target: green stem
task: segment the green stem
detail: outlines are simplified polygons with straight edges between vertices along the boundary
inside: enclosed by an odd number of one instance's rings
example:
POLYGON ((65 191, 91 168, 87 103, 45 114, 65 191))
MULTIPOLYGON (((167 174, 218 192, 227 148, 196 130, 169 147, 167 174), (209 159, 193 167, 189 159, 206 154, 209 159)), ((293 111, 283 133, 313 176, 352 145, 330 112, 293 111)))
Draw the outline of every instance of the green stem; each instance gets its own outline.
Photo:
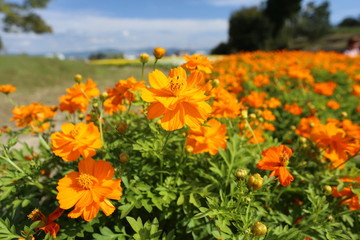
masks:
POLYGON ((142 82, 144 79, 144 71, 145 63, 142 63, 142 66, 141 77, 142 82))
POLYGON ((103 112, 104 111, 100 110, 100 115, 98 120, 100 135, 103 146, 104 146, 105 142, 104 141, 103 133, 102 122, 103 116, 103 112))
POLYGON ((156 68, 156 64, 158 60, 156 57, 154 64, 154 71, 156 68))
POLYGON ((260 156, 262 152, 260 147, 259 144, 259 143, 253 130, 247 119, 245 119, 246 123, 246 125, 249 129, 254 138, 256 142, 257 147, 258 147, 259 152, 260 156))
POLYGON ((17 106, 17 105, 9 94, 6 94, 7 97, 10 103, 15 107, 17 106))

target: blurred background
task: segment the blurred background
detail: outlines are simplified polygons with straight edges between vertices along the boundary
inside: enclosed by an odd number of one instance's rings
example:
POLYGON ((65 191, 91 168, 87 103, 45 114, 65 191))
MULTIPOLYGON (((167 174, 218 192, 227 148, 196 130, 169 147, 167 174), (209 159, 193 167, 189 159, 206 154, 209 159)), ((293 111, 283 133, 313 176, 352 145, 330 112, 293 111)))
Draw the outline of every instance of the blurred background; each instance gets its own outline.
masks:
POLYGON ((143 0, 126 1, 122 0, 108 0, 102 1, 84 0, 0 0, 0 20, 1 55, 21 54, 54 57, 62 59, 134 58, 141 52, 152 52, 152 48, 158 46, 166 47, 167 55, 198 52, 218 54, 225 54, 241 51, 285 49, 343 51, 349 38, 360 33, 360 0, 354 0, 191 0, 176 1, 156 0, 151 1, 143 0))

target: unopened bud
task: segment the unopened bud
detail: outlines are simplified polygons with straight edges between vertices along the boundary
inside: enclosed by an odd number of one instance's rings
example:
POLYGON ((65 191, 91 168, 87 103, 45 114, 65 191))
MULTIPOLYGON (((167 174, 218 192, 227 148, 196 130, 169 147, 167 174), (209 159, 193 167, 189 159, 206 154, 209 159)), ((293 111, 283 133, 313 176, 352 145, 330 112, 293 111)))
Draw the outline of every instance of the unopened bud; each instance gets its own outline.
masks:
POLYGON ((219 79, 216 79, 212 80, 212 85, 215 89, 216 88, 218 87, 220 83, 219 79))
POLYGON ((92 105, 93 108, 98 108, 99 106, 100 105, 96 102, 95 101, 92 105))
POLYGON ((235 175, 238 180, 243 179, 245 179, 248 173, 248 171, 244 169, 237 169, 235 173, 235 175))
POLYGON ((149 60, 149 55, 146 53, 141 53, 139 57, 140 58, 140 62, 144 64, 148 62, 149 60))
POLYGON ((85 118, 84 114, 80 113, 79 115, 78 113, 78 118, 79 120, 83 120, 85 118))
POLYGON ((81 83, 82 79, 83 79, 82 75, 78 74, 77 73, 74 77, 75 82, 80 83, 81 83))
POLYGON ((299 141, 304 144, 307 142, 307 139, 303 137, 301 137, 300 136, 299 141))
POLYGON ((293 125, 290 127, 292 131, 295 131, 296 130, 296 126, 293 125))
POLYGON ((107 98, 108 96, 108 92, 105 91, 101 93, 101 97, 103 98, 107 98))
POLYGON ((121 153, 119 157, 119 161, 122 163, 127 163, 129 160, 129 155, 126 153, 121 153))
POLYGON ((347 112, 341 112, 341 117, 344 118, 348 117, 348 116, 347 112))
POLYGON ((247 183, 248 187, 254 191, 262 187, 264 180, 261 176, 260 174, 256 173, 249 177, 249 178, 247 183))
POLYGON ((248 113, 247 109, 243 109, 245 110, 241 110, 241 114, 242 118, 247 119, 248 117, 248 113))
POLYGON ((327 195, 331 195, 332 193, 332 187, 328 185, 325 185, 323 189, 324 189, 324 190, 327 195))
POLYGON ((166 53, 166 49, 160 47, 156 47, 155 49, 154 47, 153 55, 154 55, 156 59, 161 59, 164 55, 166 53))
POLYGON ((257 236, 265 235, 267 231, 267 229, 266 225, 261 222, 255 222, 252 229, 253 234, 257 236))
POLYGON ((195 150, 194 149, 192 146, 188 145, 186 147, 186 151, 190 153, 191 153, 195 150))
POLYGON ((252 113, 248 115, 250 116, 249 117, 252 119, 256 119, 256 114, 252 113))

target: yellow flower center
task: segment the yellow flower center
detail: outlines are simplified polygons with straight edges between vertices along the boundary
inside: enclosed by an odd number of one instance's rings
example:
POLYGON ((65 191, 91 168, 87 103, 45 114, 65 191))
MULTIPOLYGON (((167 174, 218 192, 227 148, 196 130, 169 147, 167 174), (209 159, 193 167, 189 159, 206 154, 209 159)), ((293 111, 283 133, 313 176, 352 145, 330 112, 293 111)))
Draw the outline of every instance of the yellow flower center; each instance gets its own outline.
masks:
POLYGON ((287 153, 285 152, 281 152, 279 156, 280 158, 280 160, 286 168, 287 164, 288 166, 289 161, 289 157, 287 153))
POLYGON ((86 189, 90 189, 94 184, 97 180, 96 178, 90 175, 85 173, 81 173, 79 177, 77 178, 76 178, 78 182, 78 183, 82 188, 86 189))
POLYGON ((170 81, 169 85, 170 90, 176 94, 178 94, 181 89, 182 89, 186 82, 186 79, 185 79, 180 76, 175 76, 169 79, 170 81))

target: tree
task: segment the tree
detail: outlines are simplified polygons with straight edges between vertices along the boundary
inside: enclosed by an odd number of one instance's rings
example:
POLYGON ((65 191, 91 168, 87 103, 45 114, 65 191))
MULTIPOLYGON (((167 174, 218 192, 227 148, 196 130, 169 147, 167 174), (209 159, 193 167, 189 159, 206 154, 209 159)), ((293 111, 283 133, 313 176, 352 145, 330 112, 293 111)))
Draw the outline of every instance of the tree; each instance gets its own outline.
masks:
POLYGON ((269 38, 271 31, 272 27, 269 21, 259 8, 255 7, 248 8, 244 8, 238 11, 234 12, 231 16, 229 23, 229 39, 228 43, 230 47, 233 51, 238 51, 242 50, 251 51, 261 49, 266 49, 266 43, 269 38))
POLYGON ((321 37, 330 32, 331 26, 329 19, 330 15, 329 6, 329 2, 325 1, 316 7, 315 2, 309 2, 305 8, 300 15, 300 19, 298 25, 297 34, 307 37, 311 41, 315 40, 321 37))
POLYGON ((358 19, 351 17, 347 17, 343 19, 338 25, 340 27, 353 27, 360 26, 360 18, 358 19))
MULTIPOLYGON (((51 27, 45 23, 45 22, 40 16, 33 12, 33 9, 40 8, 45 8, 50 1, 51 0, 23 0, 22 3, 16 3, 3 0, 0 0, 0 13, 4 14, 3 23, 3 30, 6 32, 34 32, 38 34, 45 33, 51 33, 52 31, 51 27)), ((2 47, 0 44, 0 49, 2 47)))
POLYGON ((295 16, 301 9, 301 1, 303 0, 267 0, 266 5, 266 9, 265 7, 264 13, 273 24, 273 36, 274 36, 278 35, 287 20, 295 16))

